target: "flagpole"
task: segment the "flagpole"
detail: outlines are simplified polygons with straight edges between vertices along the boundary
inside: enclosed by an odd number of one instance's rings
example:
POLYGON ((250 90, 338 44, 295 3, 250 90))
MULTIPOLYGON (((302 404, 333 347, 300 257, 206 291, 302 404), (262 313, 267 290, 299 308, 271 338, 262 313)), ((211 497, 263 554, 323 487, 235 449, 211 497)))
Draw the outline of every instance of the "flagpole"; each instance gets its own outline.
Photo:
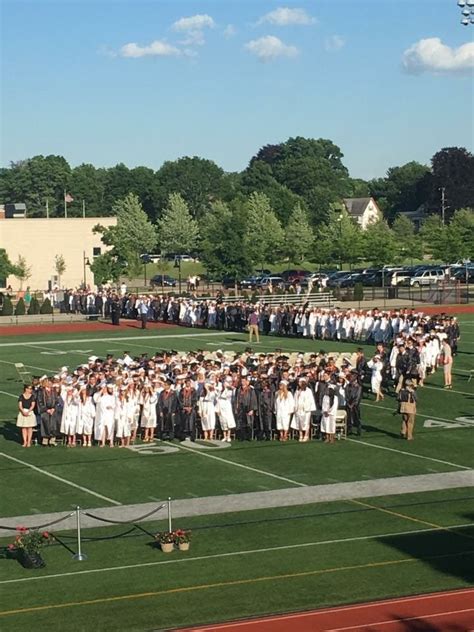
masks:
POLYGON ((46 202, 46 218, 49 219, 49 200, 47 197, 46 202))
POLYGON ((82 203, 82 209, 83 213, 83 217, 84 219, 86 215, 85 214, 85 201, 83 198, 82 203))
POLYGON ((64 213, 66 219, 67 217, 67 205, 66 194, 66 190, 64 190, 64 213))

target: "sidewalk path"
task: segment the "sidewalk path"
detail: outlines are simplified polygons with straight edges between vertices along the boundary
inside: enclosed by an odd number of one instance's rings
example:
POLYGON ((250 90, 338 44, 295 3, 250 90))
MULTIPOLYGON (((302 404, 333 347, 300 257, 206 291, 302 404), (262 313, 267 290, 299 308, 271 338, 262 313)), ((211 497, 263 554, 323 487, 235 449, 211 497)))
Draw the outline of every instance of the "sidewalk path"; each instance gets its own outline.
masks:
MULTIPOLYGON (((325 502, 432 491, 463 487, 474 487, 474 470, 467 471, 405 476, 285 489, 218 496, 173 500, 172 511, 173 518, 207 515, 325 502)), ((162 503, 145 503, 93 509, 89 511, 102 518, 119 521, 133 521, 151 511, 162 503)), ((0 526, 14 528, 19 525, 30 527, 42 525, 66 516, 68 511, 52 513, 0 518, 0 526)), ((75 517, 71 516, 54 527, 54 531, 75 529, 75 517)), ((104 523, 83 515, 81 522, 83 528, 104 526, 104 523)), ((166 515, 166 509, 151 516, 147 520, 163 519, 166 515)), ((0 527, 0 537, 10 536, 12 531, 0 527)))

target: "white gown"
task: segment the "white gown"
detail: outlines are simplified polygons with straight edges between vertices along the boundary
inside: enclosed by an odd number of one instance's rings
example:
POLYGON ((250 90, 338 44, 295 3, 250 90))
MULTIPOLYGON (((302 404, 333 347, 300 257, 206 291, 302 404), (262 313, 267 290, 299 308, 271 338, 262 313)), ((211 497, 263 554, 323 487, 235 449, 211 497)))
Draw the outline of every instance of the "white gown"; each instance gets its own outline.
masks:
POLYGON ((326 434, 335 434, 336 430, 336 418, 338 407, 338 398, 336 393, 334 391, 334 398, 331 406, 331 397, 327 394, 323 396, 322 403, 321 431, 326 434))
POLYGON ((295 408, 295 401, 292 393, 288 392, 286 398, 281 397, 280 393, 277 393, 275 399, 275 404, 276 426, 278 431, 288 431, 290 423, 291 416, 294 412, 295 408))
POLYGON ((219 416, 220 424, 223 431, 227 431, 228 430, 236 427, 235 419, 232 408, 232 402, 233 390, 231 389, 224 388, 218 398, 217 405, 217 412, 219 416))
POLYGON ((374 394, 379 393, 382 382, 382 372, 384 365, 381 361, 377 360, 377 361, 370 360, 366 365, 372 370, 371 379, 371 389, 374 394))
POLYGON ((205 431, 211 431, 215 429, 216 423, 216 412, 217 396, 215 392, 210 392, 199 398, 198 403, 198 409, 201 420, 202 429, 205 431))
POLYGON ((96 407, 92 397, 88 396, 84 402, 80 401, 79 407, 77 427, 77 433, 79 434, 92 435, 93 431, 96 414, 96 407))
POLYGON ((76 428, 77 426, 79 407, 79 397, 76 395, 68 399, 67 395, 64 399, 64 405, 61 420, 60 433, 67 435, 73 435, 77 432, 76 428))
POLYGON ((102 440, 103 431, 107 428, 107 436, 109 441, 113 440, 115 420, 114 414, 115 408, 115 395, 107 393, 97 397, 97 410, 95 430, 95 440, 102 440))
POLYGON ((115 422, 116 437, 121 438, 130 437, 131 433, 131 429, 128 414, 128 403, 126 399, 122 399, 117 398, 114 412, 115 422))
POLYGON ((301 390, 297 388, 294 398, 294 404, 295 412, 291 426, 294 429, 305 432, 309 430, 311 418, 311 412, 316 410, 315 400, 311 389, 307 388, 301 390))

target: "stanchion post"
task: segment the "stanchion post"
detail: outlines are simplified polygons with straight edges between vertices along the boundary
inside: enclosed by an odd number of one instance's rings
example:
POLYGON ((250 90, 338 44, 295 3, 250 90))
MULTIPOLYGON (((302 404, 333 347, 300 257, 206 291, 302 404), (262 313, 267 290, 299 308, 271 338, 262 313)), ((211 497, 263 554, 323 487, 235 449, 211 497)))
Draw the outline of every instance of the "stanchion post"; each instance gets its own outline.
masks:
POLYGON ((168 503, 167 501, 168 511, 168 531, 171 532, 172 532, 172 522, 171 503, 171 497, 168 497, 168 503))
POLYGON ((81 525, 80 518, 81 510, 80 506, 76 506, 75 510, 76 516, 77 541, 77 553, 73 555, 73 559, 77 561, 83 561, 87 560, 87 555, 82 552, 81 537, 81 525))

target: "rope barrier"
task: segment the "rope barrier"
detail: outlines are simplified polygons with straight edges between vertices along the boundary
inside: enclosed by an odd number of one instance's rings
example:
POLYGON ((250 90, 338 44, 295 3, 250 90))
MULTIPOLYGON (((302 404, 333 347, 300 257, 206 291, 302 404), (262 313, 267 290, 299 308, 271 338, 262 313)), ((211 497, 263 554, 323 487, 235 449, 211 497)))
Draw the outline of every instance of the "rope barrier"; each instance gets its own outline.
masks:
MULTIPOLYGON (((137 529, 134 525, 132 528, 122 533, 110 536, 94 536, 82 537, 82 542, 87 542, 107 540, 111 540, 123 537, 125 537, 137 529)), ((76 535, 62 535, 61 538, 64 539, 76 539, 76 535)))
MULTIPOLYGON (((65 516, 50 522, 41 525, 25 527, 28 530, 35 530, 40 529, 56 524, 65 520, 75 514, 75 512, 71 512, 65 516)), ((2 529, 16 531, 18 530, 18 527, 12 527, 8 526, 0 525, 0 529, 2 529)))
POLYGON ((133 520, 120 521, 112 520, 100 517, 90 513, 86 511, 83 511, 83 514, 95 520, 107 523, 114 524, 134 524, 135 522, 139 522, 159 511, 168 504, 164 503, 163 504, 144 515, 137 518, 133 520))

